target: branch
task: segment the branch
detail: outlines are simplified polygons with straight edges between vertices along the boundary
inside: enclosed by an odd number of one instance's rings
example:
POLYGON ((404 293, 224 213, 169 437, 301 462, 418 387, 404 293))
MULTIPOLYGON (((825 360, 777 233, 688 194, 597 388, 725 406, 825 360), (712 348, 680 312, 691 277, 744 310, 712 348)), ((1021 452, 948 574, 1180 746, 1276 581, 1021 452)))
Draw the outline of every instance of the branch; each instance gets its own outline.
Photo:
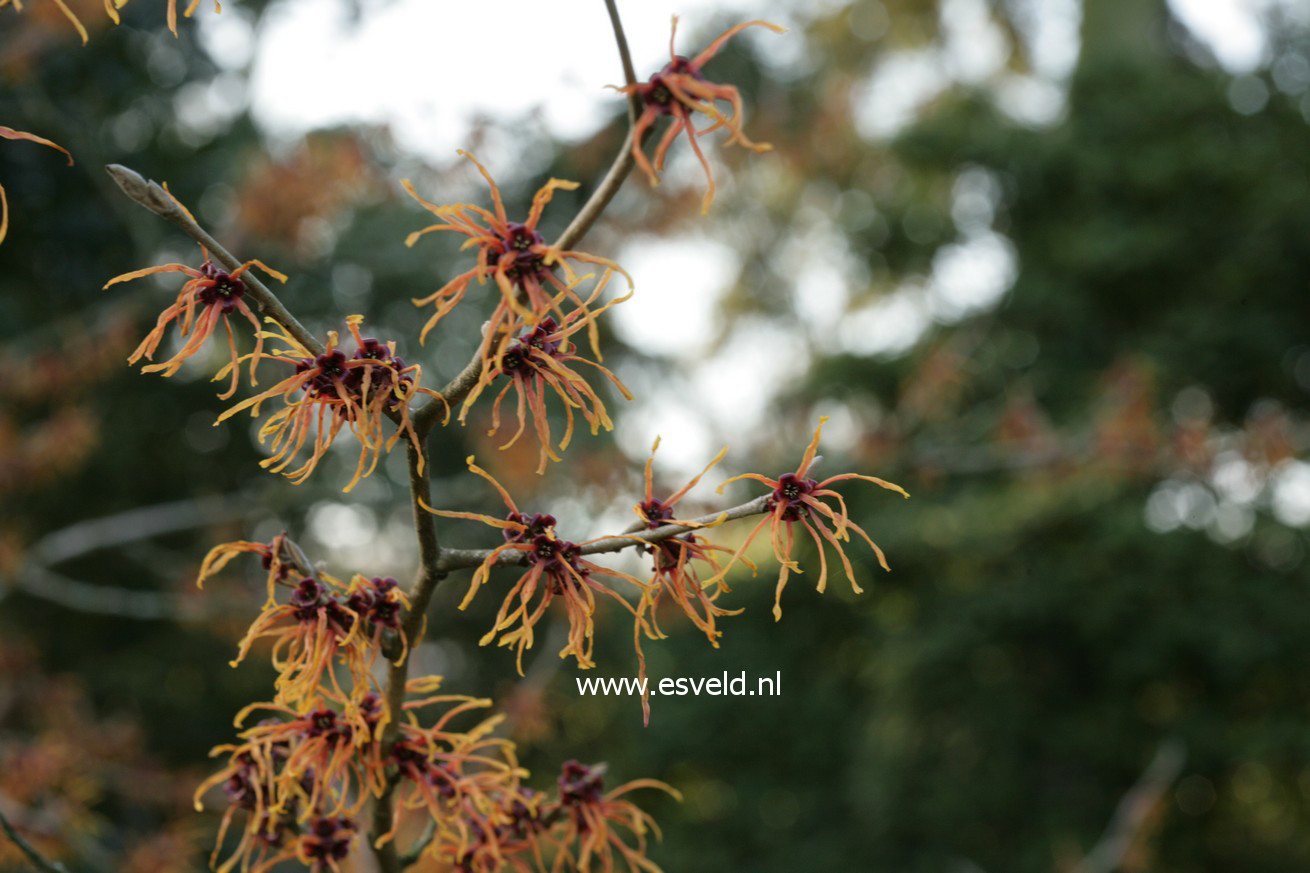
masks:
POLYGON ((475 386, 482 373, 482 361, 481 343, 478 349, 463 370, 441 389, 440 393, 445 400, 445 404, 433 399, 416 411, 412 417, 412 423, 421 440, 430 432, 447 409, 452 409, 465 399, 475 386))
MULTIPOLYGON (((108 164, 105 169, 127 196, 150 211, 171 222, 206 249, 212 258, 229 270, 235 270, 244 263, 230 253, 194 220, 163 187, 127 167, 117 164, 108 164)), ((285 307, 271 290, 252 272, 247 271, 241 278, 262 312, 285 328, 297 341, 314 355, 322 354, 324 347, 285 307)))
MULTIPOLYGON (((396 739, 403 706, 410 661, 422 637, 426 624, 426 613, 436 587, 446 574, 440 567, 442 552, 433 515, 423 508, 423 504, 431 505, 430 481, 425 470, 421 470, 422 452, 413 442, 406 441, 410 490, 416 537, 419 548, 419 566, 417 576, 410 592, 410 606, 403 623, 403 631, 408 641, 409 656, 399 660, 388 652, 389 663, 385 693, 390 719, 384 729, 381 741, 384 749, 389 749, 396 739)), ((394 780, 389 780, 374 805, 371 829, 372 841, 392 830, 394 780)), ((399 873, 408 866, 399 855, 394 840, 379 847, 373 841, 373 850, 380 873, 399 873)))
POLYGON ((1120 869, 1151 813, 1182 770, 1186 758, 1185 747, 1175 739, 1162 742, 1149 764, 1132 788, 1122 797, 1104 834, 1074 869, 1074 873, 1112 873, 1120 869))
MULTIPOLYGON (((604 537, 589 542, 580 546, 580 553, 586 555, 621 551, 630 547, 658 542, 710 526, 767 512, 768 494, 729 509, 688 520, 689 524, 670 524, 653 529, 604 537)), ((441 554, 438 568, 443 573, 480 566, 494 553, 493 549, 445 549, 441 554)), ((522 556, 516 551, 501 552, 493 566, 506 566, 518 563, 522 556)))
MULTIPOLYGON (((243 263, 228 251, 194 220, 162 186, 119 164, 106 165, 106 171, 129 198, 172 223, 205 248, 213 258, 229 270, 236 270, 243 263)), ((300 344, 314 355, 322 354, 324 347, 286 308, 272 291, 251 271, 241 276, 252 298, 262 312, 284 327, 300 344)), ((419 438, 426 436, 447 408, 461 401, 472 389, 479 374, 480 356, 476 358, 443 392, 443 396, 454 387, 458 392, 458 399, 444 402, 432 398, 415 412, 412 420, 419 438)), ((395 412, 389 410, 387 414, 394 422, 399 420, 395 412)))
MULTIPOLYGON (((422 504, 432 505, 429 480, 417 468, 418 451, 409 445, 410 489, 420 554, 420 566, 404 628, 412 652, 421 640, 428 606, 435 588, 453 566, 448 566, 438 540, 433 516, 422 508, 422 504)), ((597 219, 617 192, 634 165, 632 131, 640 106, 635 94, 629 97, 629 133, 611 168, 556 244, 562 250, 575 245, 597 219)), ((481 344, 468 363, 441 391, 444 403, 434 400, 414 412, 412 422, 420 440, 425 440, 441 415, 463 402, 482 377, 483 367, 481 344)), ((391 720, 384 731, 383 742, 387 746, 394 741, 408 676, 408 660, 392 662, 389 669, 386 692, 391 720)), ((423 839, 404 856, 400 856, 393 841, 381 847, 374 846, 374 854, 382 873, 398 873, 414 863, 425 847, 423 839)), ((605 0, 628 85, 635 84, 635 75, 626 39, 614 0, 605 0)), ((391 830, 393 782, 389 782, 373 807, 372 830, 373 837, 391 830)), ((615 544, 614 551, 634 543, 628 541, 615 544)))
POLYGON ((400 869, 405 869, 418 863, 424 851, 432 842, 435 837, 436 829, 436 822, 434 818, 427 826, 423 834, 399 860, 400 869))
POLYGON ((237 494, 225 496, 207 497, 174 501, 143 507, 75 523, 44 536, 32 546, 30 551, 41 564, 50 565, 61 563, 91 552, 178 531, 191 529, 244 517, 250 510, 237 494))
MULTIPOLYGON (((637 118, 642 110, 639 96, 634 91, 628 95, 628 108, 629 130, 622 147, 602 182, 556 242, 556 246, 561 250, 571 249, 579 242, 615 196, 636 163, 632 151, 641 145, 633 142, 633 132, 637 118)), ((627 41, 614 0, 605 0, 622 65, 626 86, 633 86, 637 84, 636 76, 627 41)))
MULTIPOLYGON (((196 620, 202 617, 200 607, 191 607, 187 600, 175 593, 132 589, 87 583, 63 575, 33 562, 28 562, 13 576, 12 583, 15 588, 30 596, 42 599, 76 611, 143 621, 182 619, 196 620)), ((0 598, 8 593, 0 591, 0 598)))
POLYGON ((20 835, 0 809, 0 828, 38 870, 48 873, 68 873, 67 868, 60 863, 48 860, 20 835))

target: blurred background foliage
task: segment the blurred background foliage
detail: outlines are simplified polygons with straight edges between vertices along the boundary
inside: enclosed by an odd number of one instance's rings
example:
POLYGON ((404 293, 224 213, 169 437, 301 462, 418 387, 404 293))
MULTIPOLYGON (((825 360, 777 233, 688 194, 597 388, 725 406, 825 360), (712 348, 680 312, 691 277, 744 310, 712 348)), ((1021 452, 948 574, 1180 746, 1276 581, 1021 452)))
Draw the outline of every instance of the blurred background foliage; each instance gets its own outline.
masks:
MULTIPOLYGON (((449 508, 497 508, 462 460, 473 452, 526 504, 555 511, 578 539, 625 525, 644 451, 656 433, 708 449, 733 441, 728 469, 774 472, 793 464, 818 413, 832 416, 823 468, 870 471, 906 485, 913 501, 850 487, 851 508, 891 556, 891 575, 860 556, 863 597, 838 584, 820 598, 794 578, 775 626, 767 576, 737 578, 721 649, 671 616, 672 639, 649 647, 651 676, 783 675, 782 698, 658 698, 647 729, 632 698, 581 698, 546 638, 521 681, 504 651, 476 649, 496 598, 456 612, 462 578, 440 589, 419 663, 461 692, 494 694, 539 780, 566 757, 608 761, 615 779, 654 775, 682 788, 686 803, 653 801, 667 837, 653 855, 668 871, 1288 871, 1310 867, 1310 626, 1305 558, 1310 499, 1306 412, 1310 378, 1310 39, 1305 12, 1293 3, 1258 3, 1265 48, 1244 71, 1225 67, 1162 0, 862 0, 787 7, 788 44, 740 39, 713 64, 716 77, 743 86, 751 135, 777 149, 760 158, 725 149, 712 156, 723 189, 709 220, 699 220, 696 168, 677 161, 659 190, 632 180, 583 248, 606 255, 716 239, 728 253, 703 301, 686 302, 705 274, 635 276, 648 332, 607 335, 607 358, 639 396, 613 437, 582 439, 539 481, 531 448, 498 454, 476 419, 432 438, 434 491, 449 508), (1183 766, 1128 803, 1148 762, 1185 748, 1183 766), (1073 25, 1055 49, 1040 25, 1060 12, 1073 25), (1118 808, 1128 825, 1108 856, 1102 838, 1118 808), (690 351, 678 338, 688 330, 708 338, 690 351)), ((122 363, 177 283, 99 290, 111 275, 196 254, 190 242, 116 193, 99 167, 116 160, 164 181, 239 255, 260 258, 294 276, 283 299, 315 331, 333 328, 351 311, 442 380, 469 356, 481 314, 466 303, 421 350, 411 297, 429 293, 460 264, 448 240, 401 245, 422 216, 396 193, 403 175, 436 200, 485 196, 467 168, 410 153, 382 126, 342 127, 271 139, 253 119, 245 90, 250 61, 221 56, 195 21, 169 36, 158 3, 134 0, 115 29, 82 2, 93 40, 83 49, 51 3, 34 1, 22 17, 0 9, 0 122, 55 139, 76 155, 75 169, 40 148, 0 142, 0 172, 14 215, 0 266, 0 805, 36 842, 77 870, 201 869, 215 819, 190 813, 188 793, 239 706, 268 694, 269 671, 225 664, 262 594, 255 566, 195 591, 190 579, 209 544, 288 531, 338 572, 405 576, 413 558, 401 457, 343 499, 349 448, 298 489, 260 471, 250 425, 210 426, 221 406, 198 366, 168 381, 134 374, 122 363)), ((544 126, 480 120, 467 143, 502 158, 492 169, 517 204, 551 174, 585 181, 548 210, 546 231, 560 230, 622 142, 622 106, 615 99, 611 123, 582 141, 554 140, 544 126)), ((600 676, 635 673, 623 621, 601 615, 600 676)), ((276 3, 243 2, 224 13, 257 28, 276 3)), ((734 20, 727 15, 684 33, 686 50, 734 20)), ((450 524, 446 542, 480 546, 483 532, 450 524)), ((22 869, 6 843, 0 869, 22 869)))

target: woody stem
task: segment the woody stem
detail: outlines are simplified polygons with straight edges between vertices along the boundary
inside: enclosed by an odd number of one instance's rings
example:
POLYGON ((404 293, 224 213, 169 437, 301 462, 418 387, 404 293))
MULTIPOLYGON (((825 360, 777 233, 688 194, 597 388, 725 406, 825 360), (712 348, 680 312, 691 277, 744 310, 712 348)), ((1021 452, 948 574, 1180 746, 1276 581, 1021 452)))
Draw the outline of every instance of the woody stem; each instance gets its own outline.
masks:
MULTIPOLYGON (((653 529, 628 532, 600 538, 580 545, 580 553, 584 555, 620 551, 630 547, 655 543, 709 526, 760 514, 766 512, 770 495, 765 494, 735 507, 688 520, 683 524, 669 524, 653 529)), ((493 555, 493 549, 444 549, 437 567, 443 573, 480 566, 493 555)), ((503 552, 496 558, 494 566, 513 564, 522 558, 519 552, 503 552)))
MULTIPOLYGON (((571 249, 578 243, 598 218, 618 191, 635 165, 633 136, 636 121, 642 109, 639 95, 634 90, 628 94, 628 133, 620 150, 603 180, 556 242, 556 246, 561 250, 571 249)), ((624 72, 625 84, 631 88, 637 84, 635 71, 616 5, 615 0, 605 0, 624 72)))

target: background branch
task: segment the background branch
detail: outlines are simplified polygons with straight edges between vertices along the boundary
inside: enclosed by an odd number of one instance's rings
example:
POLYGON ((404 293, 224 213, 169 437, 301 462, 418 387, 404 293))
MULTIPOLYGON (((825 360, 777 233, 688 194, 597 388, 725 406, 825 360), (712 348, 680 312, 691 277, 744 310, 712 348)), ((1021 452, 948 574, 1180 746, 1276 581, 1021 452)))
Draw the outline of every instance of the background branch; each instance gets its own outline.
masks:
POLYGON ((1121 799, 1103 835, 1074 869, 1072 873, 1113 873, 1121 868, 1150 815, 1181 772, 1186 759, 1185 747, 1179 740, 1167 740, 1162 742, 1149 764, 1132 788, 1121 799))
POLYGON ((48 873, 68 873, 67 869, 61 863, 48 860, 29 843, 12 825, 1 809, 0 812, 0 828, 38 870, 48 873))
POLYGON ((202 605, 209 602, 185 597, 175 592, 127 588, 83 582, 51 569, 56 565, 104 548, 121 546, 163 535, 242 517, 249 511, 234 495, 163 503, 72 524, 44 536, 27 551, 12 578, 12 589, 0 591, 0 600, 13 589, 76 611, 142 620, 196 620, 229 611, 202 605))

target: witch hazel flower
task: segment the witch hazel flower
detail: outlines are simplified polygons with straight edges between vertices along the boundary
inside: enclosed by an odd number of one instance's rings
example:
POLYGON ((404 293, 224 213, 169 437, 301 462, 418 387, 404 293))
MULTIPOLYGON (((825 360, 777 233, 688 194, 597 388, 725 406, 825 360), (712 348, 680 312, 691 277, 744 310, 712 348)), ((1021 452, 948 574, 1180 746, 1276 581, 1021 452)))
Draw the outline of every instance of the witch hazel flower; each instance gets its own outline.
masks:
POLYGON ((850 532, 854 531, 870 546, 883 570, 890 570, 883 552, 862 527, 850 519, 844 498, 830 485, 847 480, 863 480, 908 497, 908 493, 898 485, 876 477, 853 473, 838 474, 819 481, 807 475, 814 463, 823 425, 828 418, 822 417, 797 469, 773 479, 753 472, 732 477, 718 487, 719 494, 729 483, 742 479, 756 480, 771 489, 766 504, 766 513, 750 532, 716 577, 724 576, 767 525, 773 553, 780 565, 773 610, 775 620, 781 620, 781 597, 791 574, 803 572, 793 557, 797 527, 813 541, 820 561, 820 571, 815 589, 821 593, 826 589, 828 571, 826 545, 834 549, 855 594, 863 593, 842 544, 850 542, 850 532))
POLYGON ((348 585, 322 571, 296 579, 293 572, 304 559, 296 558, 294 566, 278 557, 289 547, 285 535, 278 535, 270 545, 240 541, 217 546, 206 556, 198 582, 200 586, 233 558, 244 553, 260 555, 269 571, 270 596, 238 645, 238 653, 230 665, 235 667, 245 660, 259 640, 272 640, 270 658, 277 673, 275 703, 294 707, 325 693, 338 702, 359 701, 371 692, 371 669, 383 646, 383 636, 389 633, 398 638, 401 662, 408 652, 408 642, 401 620, 410 603, 395 579, 388 577, 367 578, 356 573, 348 585), (334 667, 344 665, 352 683, 350 689, 342 688, 334 667), (279 602, 275 595, 278 589, 290 590, 285 602, 279 602), (330 688, 322 687, 326 677, 330 688))
MULTIPOLYGON (((723 569, 715 553, 731 553, 731 549, 710 542, 694 530, 681 535, 667 538, 643 547, 652 558, 652 574, 648 584, 651 593, 642 606, 649 613, 651 629, 659 639, 665 636, 659 627, 658 612, 665 599, 676 605, 716 648, 722 632, 715 627, 717 617, 738 614, 743 610, 722 608, 715 603, 721 594, 730 591, 721 573, 723 569), (713 575, 704 581, 699 577, 705 569, 713 575)), ((656 438, 644 468, 644 498, 633 508, 643 529, 651 531, 667 525, 693 526, 697 528, 714 527, 676 518, 676 506, 727 454, 726 446, 695 476, 679 489, 662 498, 655 496, 653 462, 661 441, 656 438)))
POLYGON ((328 341, 322 354, 313 354, 278 324, 277 331, 260 334, 286 344, 271 353, 256 352, 255 357, 292 367, 295 371, 266 390, 231 407, 220 415, 216 425, 248 409, 252 417, 258 417, 264 403, 283 403, 259 428, 259 441, 268 443, 273 454, 259 463, 297 484, 307 479, 344 427, 353 433, 361 446, 354 474, 343 490, 348 492, 363 478, 371 475, 383 455, 390 451, 403 434, 419 452, 418 472, 424 469, 423 453, 410 417, 410 401, 420 393, 444 403, 440 393, 421 386, 421 366, 408 364, 395 353, 395 344, 360 335, 361 315, 351 315, 345 321, 356 346, 350 355, 336 331, 328 331, 328 341), (299 466, 289 470, 307 446, 309 455, 299 466), (388 436, 388 418, 394 418, 394 427, 388 436))
POLYGON ((502 530, 505 542, 489 552, 476 571, 459 609, 466 609, 481 588, 489 582, 493 568, 506 563, 506 558, 515 554, 520 576, 507 592, 490 631, 479 641, 484 646, 499 638, 499 645, 515 648, 518 672, 523 675, 522 654, 535 643, 534 629, 556 599, 564 604, 569 626, 566 645, 560 650, 560 657, 574 657, 580 669, 593 668, 594 615, 599 597, 613 600, 634 617, 634 637, 650 633, 642 613, 602 579, 618 580, 633 586, 639 596, 645 596, 649 586, 634 577, 584 559, 581 548, 588 542, 577 543, 560 538, 555 531, 556 519, 548 514, 530 514, 521 512, 506 490, 469 456, 469 470, 487 480, 496 490, 510 511, 504 519, 467 512, 436 510, 422 503, 424 509, 442 517, 472 519, 502 530))
MULTIPOLYGON (((461 423, 475 401, 500 378, 505 383, 494 399, 491 412, 492 422, 487 436, 494 436, 500 431, 502 402, 512 390, 515 395, 515 411, 518 427, 501 448, 511 448, 524 434, 530 417, 540 448, 538 474, 544 473, 549 461, 560 461, 559 452, 564 451, 572 439, 576 411, 586 422, 593 436, 601 429, 612 430, 613 425, 602 399, 576 367, 581 364, 596 370, 626 399, 631 400, 632 395, 615 374, 601 364, 582 355, 572 338, 582 329, 595 329, 595 318, 609 308, 628 299, 629 294, 604 304, 592 313, 585 306, 572 310, 560 324, 553 316, 545 316, 533 327, 527 329, 495 360, 486 360, 484 374, 465 400, 460 416, 461 423), (553 441, 546 403, 553 395, 565 414, 565 431, 556 446, 553 441)), ((603 290, 603 278, 585 303, 593 303, 603 290)))
POLYGON ((278 585, 287 585, 292 574, 298 570, 303 573, 312 572, 299 548, 287 538, 287 533, 277 534, 269 543, 242 541, 234 541, 220 544, 211 548, 202 561, 197 577, 197 587, 203 589, 205 581, 217 575, 234 559, 244 554, 253 554, 259 556, 262 566, 267 572, 268 598, 270 604, 274 599, 278 585))
POLYGON ((241 357, 238 353, 231 318, 235 313, 253 326, 255 338, 254 352, 249 356, 250 385, 257 385, 256 368, 261 357, 264 335, 259 321, 246 300, 248 289, 243 277, 253 266, 284 283, 288 277, 257 260, 248 261, 229 272, 213 262, 207 250, 201 245, 202 264, 197 268, 177 263, 164 264, 124 273, 109 280, 104 288, 152 275, 171 272, 179 273, 187 277, 174 302, 160 313, 154 327, 128 359, 129 364, 135 364, 143 358, 151 362, 142 367, 142 373, 160 373, 166 377, 174 375, 186 361, 198 353, 221 323, 225 331, 231 363, 223 371, 232 373, 229 388, 218 396, 226 400, 235 394, 239 381, 241 357), (155 363, 153 359, 170 326, 175 324, 185 342, 168 360, 155 363))
MULTIPOLYGON (((335 707, 327 700, 316 700, 303 712, 275 704, 262 703, 246 707, 236 718, 238 728, 255 711, 266 716, 239 734, 240 743, 218 745, 210 755, 226 757, 226 764, 198 787, 193 800, 198 811, 206 794, 220 786, 227 804, 210 866, 215 866, 231 824, 239 814, 245 817, 242 838, 233 854, 217 869, 222 873, 239 865, 241 869, 267 870, 282 861, 297 858, 307 864, 344 858, 330 847, 324 820, 340 822, 357 814, 370 797, 382 793, 386 783, 385 765, 380 752, 380 733, 385 720, 385 705, 377 694, 370 694, 358 703, 335 707)), ((337 869, 331 865, 312 869, 337 869)))
POLYGON ((605 871, 613 870, 616 853, 631 871, 660 872, 660 868, 646 857, 648 837, 651 832, 658 838, 660 832, 652 817, 625 797, 631 791, 647 788, 660 790, 681 801, 681 795, 668 784, 652 779, 634 779, 606 792, 604 781, 606 765, 586 765, 571 759, 563 765, 558 781, 560 813, 565 822, 563 837, 571 870, 589 871, 593 863, 605 871))
POLYGON ((728 144, 737 144, 758 153, 772 149, 769 144, 752 142, 742 131, 743 107, 740 93, 736 86, 712 83, 704 74, 703 68, 733 36, 750 27, 761 26, 780 34, 785 28, 762 20, 754 20, 734 26, 712 41, 708 47, 692 58, 677 54, 674 45, 678 19, 674 15, 670 40, 670 62, 644 82, 622 87, 612 86, 619 92, 637 96, 643 108, 634 125, 632 137, 632 155, 653 186, 657 185, 669 149, 680 134, 684 134, 704 171, 708 187, 702 203, 702 215, 708 212, 716 190, 713 174, 699 143, 700 136, 722 129, 728 132, 728 144), (653 162, 646 157, 642 145, 643 135, 665 115, 673 119, 656 147, 653 162), (698 113, 713 122, 698 131, 695 120, 698 113), (717 102, 726 102, 731 110, 726 114, 716 106, 717 102))
POLYGON ((485 825, 493 828, 510 820, 503 810, 507 799, 520 796, 519 782, 528 773, 517 765, 513 742, 493 735, 505 716, 489 716, 465 729, 454 725, 463 715, 490 707, 490 700, 450 694, 435 694, 443 683, 441 676, 430 676, 408 682, 407 694, 419 696, 404 703, 398 737, 390 749, 390 760, 398 774, 396 802, 391 829, 378 838, 380 846, 393 839, 404 818, 415 816, 435 823, 436 829, 430 852, 434 857, 441 853, 458 856, 485 837, 479 829, 485 825), (441 708, 435 716, 425 712, 434 707, 441 708))
POLYGON ((497 360, 504 345, 521 325, 533 326, 548 313, 563 321, 565 303, 584 308, 586 304, 576 292, 577 278, 572 267, 577 264, 590 264, 604 268, 603 281, 612 272, 628 275, 612 260, 548 244, 537 228, 544 210, 557 190, 575 190, 579 183, 551 178, 534 196, 528 213, 523 221, 510 221, 499 189, 488 170, 469 153, 460 150, 459 154, 473 163, 490 188, 493 209, 466 203, 439 205, 422 198, 407 179, 401 181, 407 192, 425 209, 437 216, 440 221, 408 235, 405 245, 412 246, 424 235, 434 232, 451 232, 467 237, 462 248, 476 251, 476 265, 455 277, 431 295, 413 300, 415 306, 436 306, 420 334, 421 341, 465 297, 471 285, 494 281, 499 291, 499 299, 489 319, 483 338, 484 358, 497 360))

